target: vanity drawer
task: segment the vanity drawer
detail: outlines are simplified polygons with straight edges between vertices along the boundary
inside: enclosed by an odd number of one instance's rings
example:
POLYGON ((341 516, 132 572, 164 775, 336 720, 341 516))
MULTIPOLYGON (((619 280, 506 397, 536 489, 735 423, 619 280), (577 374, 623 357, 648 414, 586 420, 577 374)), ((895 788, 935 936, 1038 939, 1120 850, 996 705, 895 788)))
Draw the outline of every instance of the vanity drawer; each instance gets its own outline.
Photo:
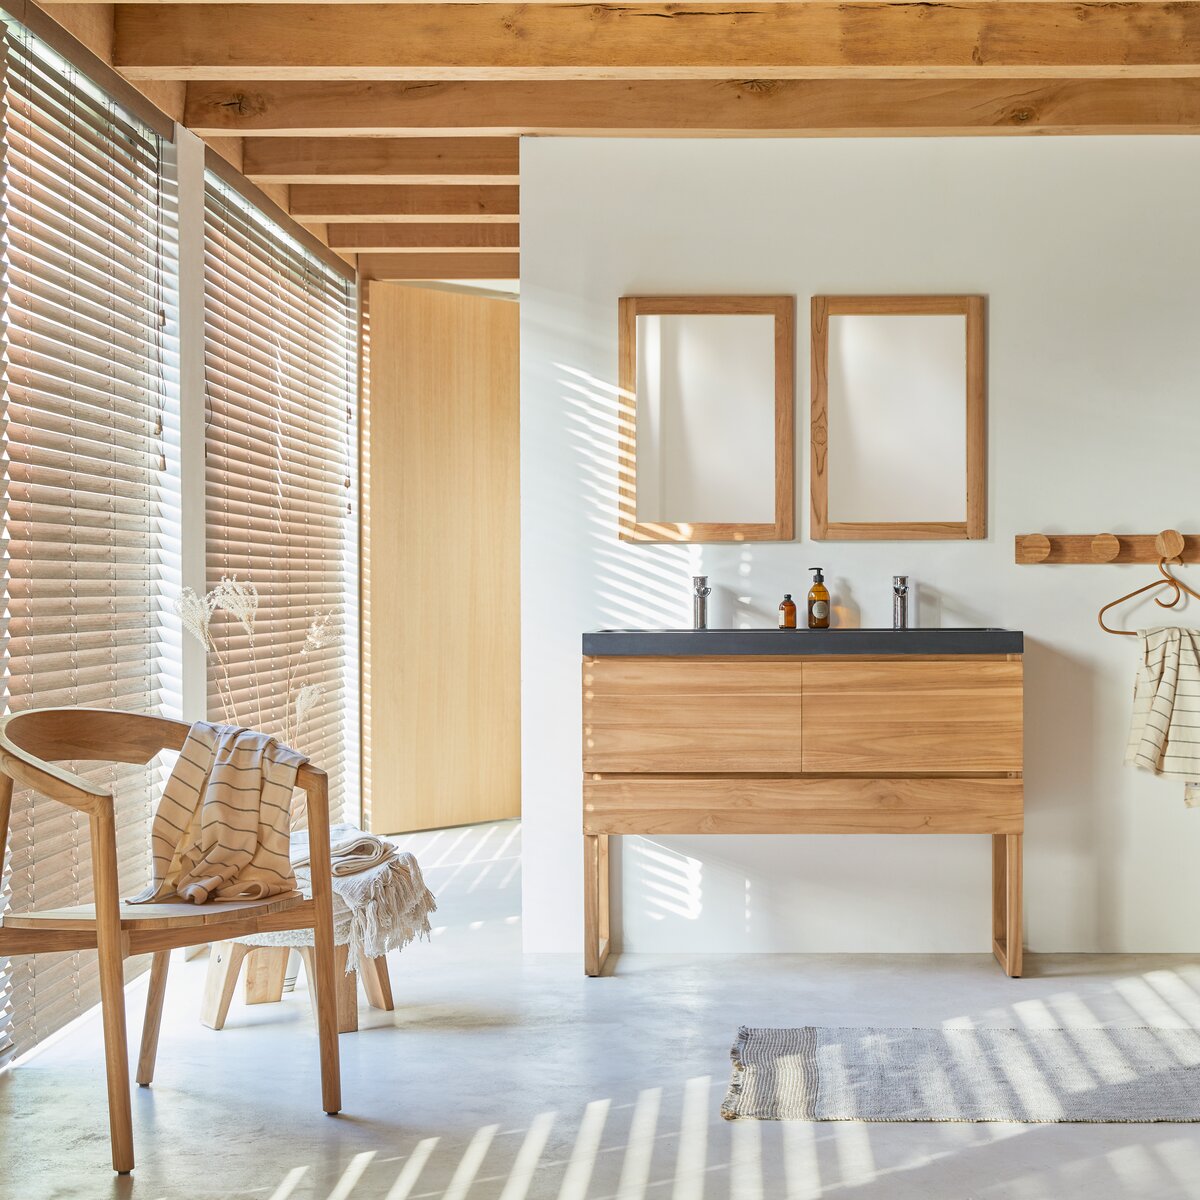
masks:
POLYGON ((802 768, 801 686, 802 664, 797 660, 628 658, 603 657, 583 661, 583 765, 586 772, 662 773, 702 772, 799 772, 802 768))
POLYGON ((795 833, 832 834, 879 833, 936 834, 940 833, 1019 834, 1023 831, 1023 784, 1020 778, 874 778, 827 777, 614 776, 593 775, 585 778, 583 829, 587 834, 762 834, 795 833))
POLYGON ((913 661, 806 663, 804 669, 805 724, 802 767, 803 771, 857 774, 917 773, 938 774, 1022 771, 1022 662, 1018 659, 913 661))

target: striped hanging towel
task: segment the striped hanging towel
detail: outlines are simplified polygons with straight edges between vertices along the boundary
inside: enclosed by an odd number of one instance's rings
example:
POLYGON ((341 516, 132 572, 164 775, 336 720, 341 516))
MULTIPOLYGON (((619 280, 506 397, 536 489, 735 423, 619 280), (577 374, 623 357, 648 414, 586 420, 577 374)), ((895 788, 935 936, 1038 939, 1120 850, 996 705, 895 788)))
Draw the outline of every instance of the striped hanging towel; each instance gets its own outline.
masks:
POLYGON ((168 782, 151 826, 153 882, 129 904, 179 899, 198 904, 214 901, 257 900, 298 893, 289 853, 289 813, 298 769, 307 759, 267 735, 234 727, 197 722, 192 726, 168 782))
POLYGON ((1138 631, 1140 659, 1135 685, 1133 715, 1126 763, 1163 775, 1185 779, 1184 800, 1188 806, 1200 806, 1200 631, 1171 627, 1138 631))

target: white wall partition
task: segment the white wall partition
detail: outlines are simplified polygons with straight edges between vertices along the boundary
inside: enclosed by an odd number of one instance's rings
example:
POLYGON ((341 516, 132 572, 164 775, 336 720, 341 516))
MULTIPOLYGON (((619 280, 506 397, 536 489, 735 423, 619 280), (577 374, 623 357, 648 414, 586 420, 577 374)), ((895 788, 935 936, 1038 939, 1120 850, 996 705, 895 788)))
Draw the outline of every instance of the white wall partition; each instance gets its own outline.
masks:
MULTIPOLYGON (((711 576, 715 625, 773 625, 782 592, 805 593, 809 563, 826 567, 838 622, 889 625, 891 575, 912 576, 924 625, 1002 625, 1026 630, 1027 942, 1034 951, 1200 950, 1200 812, 1184 809, 1181 785, 1140 775, 1122 765, 1134 668, 1134 640, 1104 635, 1094 621, 1098 606, 1149 578, 1151 568, 1015 566, 1014 533, 1200 530, 1200 241, 1189 205, 1163 202, 1200 192, 1200 145, 1191 139, 1150 138, 842 140, 524 140, 522 155, 522 458, 525 936, 529 951, 580 951, 582 930, 580 804, 580 632, 600 626, 686 626, 692 574, 711 576), (798 540, 787 544, 680 546, 623 545, 616 536, 617 299, 623 294, 794 293, 798 302, 797 392, 798 540), (983 542, 856 544, 808 540, 808 298, 837 293, 982 293, 988 297, 989 538, 983 542)), ((988 951, 988 846, 986 838, 665 837, 627 840, 615 870, 626 949, 664 951, 988 951)), ((1149 604, 1130 614, 1132 623, 1162 621, 1149 604)), ((1195 605, 1172 620, 1200 622, 1195 605)))

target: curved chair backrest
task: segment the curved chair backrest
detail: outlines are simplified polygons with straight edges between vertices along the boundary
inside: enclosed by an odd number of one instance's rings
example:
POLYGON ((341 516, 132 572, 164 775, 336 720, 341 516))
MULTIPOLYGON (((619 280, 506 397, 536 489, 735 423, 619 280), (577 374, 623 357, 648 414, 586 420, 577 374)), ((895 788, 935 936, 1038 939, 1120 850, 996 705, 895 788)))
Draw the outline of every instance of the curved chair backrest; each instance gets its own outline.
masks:
POLYGON ((0 770, 14 781, 70 806, 89 812, 110 801, 112 794, 56 764, 61 761, 78 760, 145 764, 163 749, 181 749, 190 726, 185 722, 138 713, 86 708, 49 708, 23 711, 0 718, 0 770))

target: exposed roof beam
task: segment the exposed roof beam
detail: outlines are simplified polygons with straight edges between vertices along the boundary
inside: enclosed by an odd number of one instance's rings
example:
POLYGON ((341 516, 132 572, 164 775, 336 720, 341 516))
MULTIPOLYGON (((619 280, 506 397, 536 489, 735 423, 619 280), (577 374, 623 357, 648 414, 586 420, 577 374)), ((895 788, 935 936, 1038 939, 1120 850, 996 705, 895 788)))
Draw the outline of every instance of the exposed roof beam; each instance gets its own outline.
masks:
POLYGON ((519 169, 519 142, 515 139, 485 138, 245 138, 243 170, 247 176, 261 182, 300 183, 517 184, 519 169))
POLYGON ((991 0, 987 3, 932 2, 903 4, 802 0, 793 3, 679 4, 407 4, 188 5, 116 6, 114 63, 129 79, 460 80, 517 79, 693 79, 957 76, 999 78, 1200 75, 1200 3, 1192 0, 1086 0, 1068 5, 1040 0, 991 0))
POLYGON ((294 185, 290 187, 290 211, 293 217, 304 222, 428 222, 436 218, 438 222, 465 223, 517 223, 519 190, 516 186, 408 185, 322 185, 294 185))
POLYGON ((393 280, 476 279, 519 279, 518 256, 514 254, 463 253, 442 255, 428 254, 375 254, 359 255, 358 268, 362 278, 393 280))
POLYGON ((1200 80, 1126 79, 1070 81, 982 80, 755 80, 736 82, 674 81, 670 82, 314 83, 193 82, 188 85, 185 123, 200 135, 240 134, 325 136, 412 133, 458 136, 539 134, 726 135, 940 134, 1200 132, 1200 80))
POLYGON ((401 250, 416 253, 435 253, 468 250, 486 250, 500 252, 516 252, 519 245, 519 225, 514 223, 467 224, 463 223, 408 223, 392 224, 370 223, 363 224, 335 223, 328 227, 331 248, 347 253, 369 254, 401 250))
MULTIPOLYGON (((254 3, 280 7, 302 4, 323 5, 330 0, 253 0, 254 3)), ((177 3, 212 8, 228 5, 229 0, 176 0, 177 3)), ((78 7, 101 6, 114 7, 113 0, 71 0, 71 4, 78 7)), ((483 3, 511 4, 511 0, 440 0, 438 2, 456 4, 483 3)), ((131 6, 156 6, 163 0, 121 0, 131 6)), ((338 0, 338 2, 368 7, 379 0, 338 0)), ((562 3, 564 0, 525 0, 530 4, 536 5, 562 3)), ((404 4, 427 3, 429 0, 392 0, 396 3, 404 4)), ((871 0, 882 3, 910 3, 914 0, 871 0)), ((957 0, 963 3, 990 3, 994 0, 957 0)), ((1076 0, 1044 0, 1043 2, 1072 3, 1076 0)))

